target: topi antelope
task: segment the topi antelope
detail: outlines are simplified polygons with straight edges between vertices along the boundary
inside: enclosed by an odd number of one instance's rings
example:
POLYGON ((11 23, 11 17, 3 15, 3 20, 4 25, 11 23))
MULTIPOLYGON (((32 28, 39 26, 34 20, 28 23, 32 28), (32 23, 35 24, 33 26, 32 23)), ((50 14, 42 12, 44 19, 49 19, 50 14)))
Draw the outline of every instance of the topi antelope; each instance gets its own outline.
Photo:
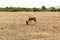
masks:
POLYGON ((26 22, 26 25, 28 25, 29 21, 35 20, 33 21, 36 22, 36 17, 33 16, 33 17, 30 16, 26 22))

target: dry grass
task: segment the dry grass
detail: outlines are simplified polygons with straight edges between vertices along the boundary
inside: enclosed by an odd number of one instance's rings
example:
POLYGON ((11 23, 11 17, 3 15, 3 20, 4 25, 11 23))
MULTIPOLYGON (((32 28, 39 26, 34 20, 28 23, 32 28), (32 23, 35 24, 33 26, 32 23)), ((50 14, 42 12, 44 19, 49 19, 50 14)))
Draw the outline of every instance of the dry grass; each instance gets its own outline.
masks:
POLYGON ((60 12, 0 12, 0 40, 60 40, 60 12), (25 21, 26 21, 28 16, 30 16, 31 15, 38 17, 37 18, 37 22, 36 23, 32 21, 32 22, 29 23, 29 25, 26 25, 25 21))

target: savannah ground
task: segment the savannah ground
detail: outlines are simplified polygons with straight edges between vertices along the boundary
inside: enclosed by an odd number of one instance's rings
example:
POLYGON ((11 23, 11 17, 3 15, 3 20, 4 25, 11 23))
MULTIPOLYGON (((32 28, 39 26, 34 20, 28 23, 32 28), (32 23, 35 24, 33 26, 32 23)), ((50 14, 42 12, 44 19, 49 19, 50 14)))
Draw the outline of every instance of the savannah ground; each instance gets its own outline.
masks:
POLYGON ((60 40, 60 12, 0 12, 0 40, 60 40), (32 15, 32 16, 36 16, 37 20, 37 22, 32 21, 28 23, 30 24, 28 25, 26 25, 26 20, 29 18, 27 17, 32 15))

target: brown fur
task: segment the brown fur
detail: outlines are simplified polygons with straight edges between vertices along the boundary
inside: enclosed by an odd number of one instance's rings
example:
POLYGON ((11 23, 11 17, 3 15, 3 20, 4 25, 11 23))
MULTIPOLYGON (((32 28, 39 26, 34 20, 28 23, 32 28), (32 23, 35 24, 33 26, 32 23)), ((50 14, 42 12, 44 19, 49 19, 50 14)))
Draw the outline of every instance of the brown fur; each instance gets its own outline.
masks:
POLYGON ((36 17, 30 17, 29 16, 28 21, 26 21, 27 26, 29 22, 30 21, 34 20, 35 23, 36 21, 36 17))

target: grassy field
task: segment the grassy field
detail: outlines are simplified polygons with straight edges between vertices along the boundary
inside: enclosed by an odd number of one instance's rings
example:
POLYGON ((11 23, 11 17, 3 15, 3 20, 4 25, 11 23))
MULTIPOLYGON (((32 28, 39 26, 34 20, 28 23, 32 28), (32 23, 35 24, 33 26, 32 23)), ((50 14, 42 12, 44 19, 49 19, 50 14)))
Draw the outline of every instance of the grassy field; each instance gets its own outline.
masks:
POLYGON ((0 40, 60 40, 60 12, 0 12, 0 40), (28 23, 30 24, 29 25, 25 25, 27 24, 25 23, 28 18, 28 16, 36 16, 37 20, 37 22, 32 21, 28 23))

